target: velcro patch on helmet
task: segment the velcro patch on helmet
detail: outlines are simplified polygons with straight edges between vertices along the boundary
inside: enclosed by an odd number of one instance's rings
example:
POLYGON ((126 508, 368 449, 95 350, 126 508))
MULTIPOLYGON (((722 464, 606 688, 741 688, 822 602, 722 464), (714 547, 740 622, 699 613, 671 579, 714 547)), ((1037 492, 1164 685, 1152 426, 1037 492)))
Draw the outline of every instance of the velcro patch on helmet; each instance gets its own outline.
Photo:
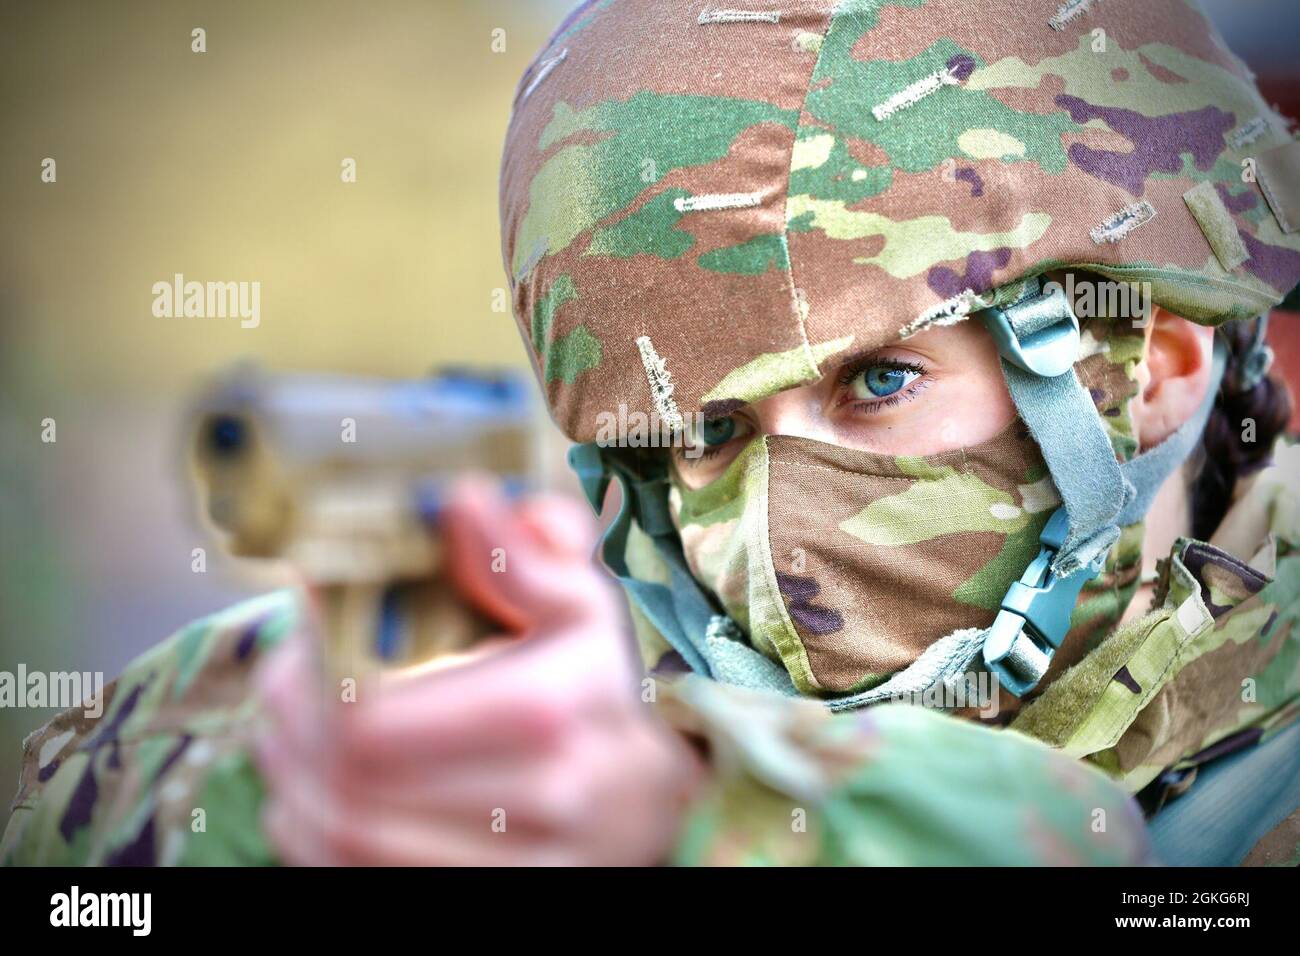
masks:
POLYGON ((1300 229, 1300 141, 1294 140, 1261 154, 1256 161, 1258 182, 1283 232, 1290 234, 1300 229))
POLYGON ((1204 181, 1184 194, 1183 198, 1223 268, 1228 271, 1235 269, 1248 259, 1249 255, 1231 214, 1211 182, 1204 181))

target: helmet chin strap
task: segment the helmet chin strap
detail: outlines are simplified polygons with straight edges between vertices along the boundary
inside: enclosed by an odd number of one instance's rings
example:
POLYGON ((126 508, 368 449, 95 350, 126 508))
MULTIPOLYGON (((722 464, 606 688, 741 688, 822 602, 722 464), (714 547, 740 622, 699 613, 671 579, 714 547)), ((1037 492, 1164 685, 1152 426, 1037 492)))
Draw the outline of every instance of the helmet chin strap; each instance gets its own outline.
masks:
POLYGON ((1100 573, 1122 527, 1141 521, 1159 488, 1196 446, 1205 428, 1226 364, 1226 348, 1216 336, 1212 373, 1205 397, 1193 415, 1161 445, 1124 463, 1118 462, 1091 398, 1072 369, 1080 345, 1079 323, 1060 285, 1045 293, 1039 279, 1028 280, 1021 298, 1005 307, 985 310, 982 317, 998 345, 1007 384, 1020 415, 1039 446, 1063 503, 1040 535, 1041 552, 1009 590, 983 645, 984 662, 1011 692, 1021 697, 1038 684, 1069 630, 1069 620, 1081 588, 1100 573))

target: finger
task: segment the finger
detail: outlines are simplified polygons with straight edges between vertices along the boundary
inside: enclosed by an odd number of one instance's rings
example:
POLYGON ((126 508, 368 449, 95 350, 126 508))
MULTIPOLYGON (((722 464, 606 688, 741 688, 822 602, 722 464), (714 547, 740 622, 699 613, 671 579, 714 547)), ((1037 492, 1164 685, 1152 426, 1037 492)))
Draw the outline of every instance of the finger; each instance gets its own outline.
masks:
POLYGON ((423 773, 375 774, 353 777, 341 790, 345 803, 379 814, 389 813, 473 822, 490 818, 539 836, 579 838, 597 816, 596 794, 615 791, 609 772, 595 761, 607 757, 591 745, 574 742, 566 755, 552 759, 531 759, 459 761, 449 766, 426 768, 423 773))
POLYGON ((453 488, 440 520, 446 551, 446 566, 451 580, 465 598, 506 629, 518 633, 530 627, 531 614, 505 593, 495 575, 499 574, 503 556, 509 564, 509 554, 523 551, 520 531, 496 482, 473 478, 460 482, 453 488))
POLYGON ((479 820, 467 821, 421 816, 413 818, 386 813, 380 817, 352 816, 341 820, 337 826, 319 838, 326 845, 328 853, 341 865, 381 866, 485 866, 544 865, 562 862, 560 847, 535 833, 506 823, 504 829, 493 825, 499 819, 486 814, 479 820))
POLYGON ((497 753, 515 758, 550 749, 563 735, 571 710, 580 703, 580 697, 565 690, 565 683, 582 672, 548 655, 515 655, 513 649, 497 651, 481 663, 411 676, 387 676, 360 689, 358 701, 326 708, 316 684, 314 663, 305 647, 293 641, 275 652, 258 677, 258 693, 267 720, 260 741, 282 761, 292 756, 298 764, 338 760, 373 773, 465 759, 478 760, 497 753))
POLYGON ((540 546, 555 557, 585 564, 590 563, 598 538, 597 529, 589 509, 579 501, 558 495, 546 495, 526 499, 518 503, 515 510, 516 516, 540 546))
POLYGON ((469 681, 444 679, 450 675, 432 675, 426 689, 359 702, 340 716, 336 741, 352 762, 379 771, 389 765, 441 763, 465 759, 485 759, 492 756, 519 757, 551 748, 562 735, 567 718, 553 709, 520 696, 505 696, 486 686, 481 697, 469 681))
POLYGON ((477 759, 456 760, 446 764, 394 762, 367 774, 351 774, 345 780, 341 775, 337 781, 342 799, 347 803, 403 812, 427 811, 458 812, 467 809, 474 813, 490 811, 519 790, 528 777, 529 759, 494 755, 477 759))
POLYGON ((578 805, 578 786, 553 786, 542 765, 519 766, 521 762, 496 761, 485 764, 460 763, 456 768, 418 778, 407 778, 401 781, 371 778, 363 780, 354 778, 349 789, 342 790, 340 798, 350 809, 349 816, 357 813, 370 816, 452 821, 472 830, 488 820, 536 838, 568 834, 580 829, 585 819, 578 805))
POLYGON ((508 865, 536 852, 537 833, 510 821, 508 815, 487 811, 464 817, 422 809, 411 813, 368 804, 348 804, 335 799, 332 792, 305 778, 287 781, 277 792, 267 822, 274 844, 290 862, 300 865, 376 865, 399 866, 459 865, 508 865))
POLYGON ((513 866, 557 866, 574 864, 577 858, 566 845, 506 823, 504 829, 494 827, 495 819, 489 816, 472 823, 441 819, 432 820, 386 816, 372 820, 360 819, 348 820, 334 836, 334 848, 345 865, 490 867, 513 866))
POLYGON ((479 662, 385 684, 383 691, 347 708, 338 725, 339 741, 357 761, 379 763, 392 760, 450 760, 465 756, 547 751, 562 744, 583 720, 607 718, 610 708, 630 704, 633 692, 629 684, 627 701, 598 691, 608 684, 609 674, 628 668, 619 634, 568 635, 552 640, 519 644, 479 662))
POLYGON ((283 827, 293 829, 297 820, 306 821, 317 834, 339 824, 339 818, 393 814, 455 820, 468 827, 509 811, 517 828, 537 830, 548 822, 544 812, 551 804, 537 800, 539 773, 528 759, 469 760, 448 766, 401 761, 382 769, 361 771, 347 764, 305 760, 303 754, 286 748, 282 740, 268 737, 257 741, 255 759, 270 792, 279 805, 289 808, 291 820, 280 822, 283 827))
POLYGON ((607 585, 590 558, 595 539, 593 521, 566 500, 548 496, 510 507, 493 488, 477 483, 464 483, 453 494, 443 519, 448 549, 448 566, 454 582, 468 598, 516 632, 588 619, 613 619, 613 601, 607 585))

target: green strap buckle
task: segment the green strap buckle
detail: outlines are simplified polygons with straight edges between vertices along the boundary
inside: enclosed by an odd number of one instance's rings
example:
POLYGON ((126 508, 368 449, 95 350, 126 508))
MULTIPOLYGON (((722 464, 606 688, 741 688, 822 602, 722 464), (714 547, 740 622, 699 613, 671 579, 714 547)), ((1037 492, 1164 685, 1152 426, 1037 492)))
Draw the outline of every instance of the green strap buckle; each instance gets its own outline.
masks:
POLYGON ((1035 279, 1028 285, 1026 293, 1017 301, 1001 308, 993 307, 984 310, 983 319, 997 345, 1000 354, 1008 362, 1028 372, 1042 377, 1053 378, 1069 371, 1078 357, 1080 342, 1079 323, 1061 285, 1054 282, 1048 284, 1050 291, 1043 292, 1041 280, 1035 279))
POLYGON ((998 676, 1001 684, 1017 697, 1022 697, 1040 683, 1069 629, 1071 615, 1082 587, 1100 573, 1105 563, 1105 554, 1067 577, 1058 577, 1049 569, 1068 532, 1068 519, 1065 507, 1054 512, 1040 535, 1041 550, 1018 581, 1012 584, 1003 599, 1000 610, 985 640, 983 654, 985 665, 998 676))

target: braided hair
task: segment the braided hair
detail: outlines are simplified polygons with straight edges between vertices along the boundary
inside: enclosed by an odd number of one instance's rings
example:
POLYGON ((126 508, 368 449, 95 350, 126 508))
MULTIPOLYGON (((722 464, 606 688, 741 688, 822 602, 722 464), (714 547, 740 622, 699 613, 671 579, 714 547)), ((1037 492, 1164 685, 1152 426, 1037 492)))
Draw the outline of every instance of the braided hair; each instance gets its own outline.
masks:
POLYGON ((1276 439, 1285 432, 1292 410, 1292 399, 1285 382, 1270 374, 1260 374, 1262 336, 1266 318, 1262 317, 1252 322, 1231 322, 1221 329, 1229 348, 1228 364, 1203 436, 1200 469, 1191 486, 1192 536, 1207 541, 1225 517, 1236 482, 1269 464, 1276 439))

